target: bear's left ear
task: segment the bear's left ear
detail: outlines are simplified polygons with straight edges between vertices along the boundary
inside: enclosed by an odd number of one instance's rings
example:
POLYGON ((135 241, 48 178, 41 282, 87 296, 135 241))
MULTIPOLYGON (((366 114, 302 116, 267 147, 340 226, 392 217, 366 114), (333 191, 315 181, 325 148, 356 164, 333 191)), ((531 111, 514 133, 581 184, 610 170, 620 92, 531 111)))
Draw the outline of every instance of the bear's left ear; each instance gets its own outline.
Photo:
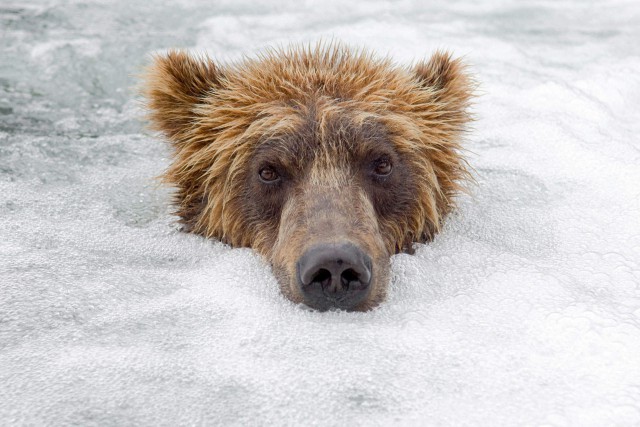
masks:
POLYGON ((420 85, 431 92, 435 98, 436 102, 443 105, 449 115, 446 119, 452 124, 462 126, 470 119, 466 110, 473 95, 474 83, 466 72, 465 67, 459 59, 452 59, 451 54, 437 50, 429 60, 418 63, 413 70, 415 77, 420 85))
POLYGON ((194 57, 183 51, 169 51, 166 55, 156 56, 153 63, 148 67, 144 76, 141 93, 146 99, 146 106, 149 111, 148 117, 154 129, 162 132, 175 144, 179 145, 183 142, 198 116, 196 108, 204 99, 212 89, 218 86, 221 76, 221 70, 207 57, 194 57))

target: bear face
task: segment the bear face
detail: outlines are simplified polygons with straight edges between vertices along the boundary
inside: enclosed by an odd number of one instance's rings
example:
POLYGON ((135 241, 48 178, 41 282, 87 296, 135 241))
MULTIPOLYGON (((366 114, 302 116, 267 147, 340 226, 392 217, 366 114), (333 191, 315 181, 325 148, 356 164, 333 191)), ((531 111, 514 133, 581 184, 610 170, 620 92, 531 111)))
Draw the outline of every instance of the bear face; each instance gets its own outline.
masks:
POLYGON ((469 119, 467 110, 473 87, 460 62, 441 52, 411 68, 401 68, 361 50, 357 52, 339 45, 319 45, 314 48, 295 47, 288 50, 269 51, 258 57, 225 66, 175 50, 157 58, 147 70, 143 89, 152 126, 166 136, 174 148, 174 160, 162 178, 176 188, 175 202, 184 230, 220 240, 233 246, 252 247, 269 261, 285 297, 321 310, 335 307, 350 310, 368 310, 383 301, 389 281, 389 258, 394 253, 410 251, 413 242, 427 242, 438 230, 468 172, 460 150, 460 138, 469 119))

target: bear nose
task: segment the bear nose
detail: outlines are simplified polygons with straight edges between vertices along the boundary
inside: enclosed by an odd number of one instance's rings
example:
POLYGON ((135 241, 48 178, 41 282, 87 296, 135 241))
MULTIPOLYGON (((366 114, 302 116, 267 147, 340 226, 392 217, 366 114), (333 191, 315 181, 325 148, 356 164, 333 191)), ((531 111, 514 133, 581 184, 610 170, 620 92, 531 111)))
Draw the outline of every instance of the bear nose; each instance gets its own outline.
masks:
POLYGON ((324 310, 334 307, 350 310, 367 298, 372 277, 371 258, 356 246, 350 243, 332 243, 313 246, 302 255, 297 264, 299 285, 307 305, 317 309, 324 310))

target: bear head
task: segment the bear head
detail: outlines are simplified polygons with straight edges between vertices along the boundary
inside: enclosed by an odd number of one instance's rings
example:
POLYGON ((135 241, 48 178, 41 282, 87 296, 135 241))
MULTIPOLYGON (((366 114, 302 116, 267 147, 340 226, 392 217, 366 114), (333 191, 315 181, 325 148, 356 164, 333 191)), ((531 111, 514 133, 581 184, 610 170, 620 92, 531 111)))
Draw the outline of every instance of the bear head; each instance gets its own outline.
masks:
POLYGON ((267 51, 255 58, 224 65, 179 50, 155 57, 144 78, 143 90, 153 128, 163 133, 173 147, 173 161, 162 178, 176 188, 175 202, 184 230, 226 242, 235 247, 252 247, 269 261, 285 297, 321 310, 332 308, 367 310, 383 301, 390 277, 390 255, 411 249, 413 243, 431 240, 453 205, 453 199, 468 173, 459 142, 469 120, 468 108, 473 86, 460 61, 440 51, 427 60, 409 67, 398 67, 388 59, 380 59, 365 51, 355 51, 340 45, 320 45, 267 51))

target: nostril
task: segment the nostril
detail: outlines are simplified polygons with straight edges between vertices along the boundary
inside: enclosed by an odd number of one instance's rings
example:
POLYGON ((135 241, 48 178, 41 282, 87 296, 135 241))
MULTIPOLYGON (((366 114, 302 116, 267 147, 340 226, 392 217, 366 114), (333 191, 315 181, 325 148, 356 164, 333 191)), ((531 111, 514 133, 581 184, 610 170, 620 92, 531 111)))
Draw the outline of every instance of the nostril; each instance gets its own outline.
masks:
POLYGON ((359 276, 360 276, 355 270, 351 269, 346 269, 348 270, 343 271, 341 275, 341 282, 344 288, 348 289, 350 283, 352 282, 359 281, 359 276))
POLYGON ((331 279, 331 273, 326 269, 320 269, 313 277, 311 281, 311 283, 318 283, 325 287, 330 283, 331 279))

